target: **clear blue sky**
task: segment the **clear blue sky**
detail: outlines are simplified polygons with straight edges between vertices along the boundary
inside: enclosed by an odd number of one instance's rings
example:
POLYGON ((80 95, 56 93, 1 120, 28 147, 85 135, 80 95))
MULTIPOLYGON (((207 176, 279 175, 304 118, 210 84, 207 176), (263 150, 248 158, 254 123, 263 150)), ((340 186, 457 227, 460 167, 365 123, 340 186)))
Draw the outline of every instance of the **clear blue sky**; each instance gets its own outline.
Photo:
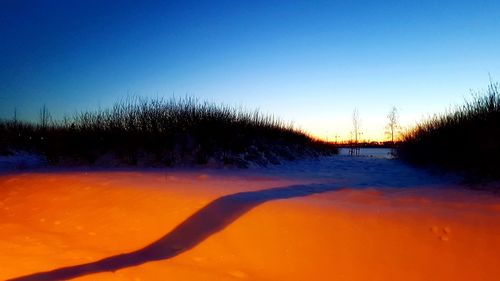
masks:
POLYGON ((387 114, 393 104, 399 108, 403 125, 410 125, 430 114, 441 112, 469 96, 469 89, 484 89, 489 81, 488 74, 499 81, 500 74, 500 1, 216 1, 51 1, 2 0, 0 4, 0 117, 11 118, 16 107, 19 118, 36 119, 40 107, 45 104, 56 118, 82 110, 108 106, 126 95, 153 96, 195 96, 201 99, 261 110, 281 117, 321 137, 349 137, 352 109, 358 108, 361 119, 361 129, 367 137, 382 138, 387 114))

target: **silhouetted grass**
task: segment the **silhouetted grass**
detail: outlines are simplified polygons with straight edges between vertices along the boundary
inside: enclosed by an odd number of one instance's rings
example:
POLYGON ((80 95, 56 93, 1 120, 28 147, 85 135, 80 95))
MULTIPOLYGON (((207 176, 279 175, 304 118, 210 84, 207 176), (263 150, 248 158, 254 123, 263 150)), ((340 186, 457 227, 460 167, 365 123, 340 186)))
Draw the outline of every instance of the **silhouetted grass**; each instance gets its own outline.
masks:
POLYGON ((68 165, 80 164, 111 165, 171 166, 176 165, 204 164, 246 166, 251 162, 259 165, 278 164, 283 160, 337 153, 337 149, 332 145, 313 139, 303 132, 273 116, 262 114, 258 111, 251 112, 227 106, 198 101, 192 98, 166 100, 160 99, 130 99, 117 103, 110 109, 82 112, 69 119, 54 121, 43 120, 38 123, 7 121, 0 121, 0 148, 5 154, 9 151, 22 150, 43 154, 50 163, 68 165))
POLYGON ((489 178, 500 178, 500 96, 498 83, 491 83, 485 93, 476 94, 473 100, 468 102, 452 111, 442 115, 436 116, 418 125, 412 130, 406 133, 398 150, 399 155, 403 158, 415 163, 426 165, 430 164, 467 172, 473 175, 489 178))

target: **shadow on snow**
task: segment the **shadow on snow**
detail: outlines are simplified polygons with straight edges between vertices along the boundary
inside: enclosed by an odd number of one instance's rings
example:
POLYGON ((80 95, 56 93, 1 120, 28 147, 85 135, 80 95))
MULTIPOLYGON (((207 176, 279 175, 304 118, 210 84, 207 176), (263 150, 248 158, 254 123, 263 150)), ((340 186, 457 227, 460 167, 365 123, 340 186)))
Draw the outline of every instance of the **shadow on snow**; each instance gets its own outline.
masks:
POLYGON ((51 271, 41 272, 19 277, 10 280, 22 281, 35 280, 53 280, 70 279, 90 274, 109 271, 114 271, 128 267, 140 265, 146 262, 169 259, 194 247, 212 235, 220 231, 253 208, 267 201, 299 197, 336 190, 339 187, 329 184, 312 184, 308 185, 297 185, 273 188, 256 191, 244 192, 223 196, 213 201, 192 215, 163 237, 141 249, 128 253, 111 256, 94 262, 59 268, 51 271))

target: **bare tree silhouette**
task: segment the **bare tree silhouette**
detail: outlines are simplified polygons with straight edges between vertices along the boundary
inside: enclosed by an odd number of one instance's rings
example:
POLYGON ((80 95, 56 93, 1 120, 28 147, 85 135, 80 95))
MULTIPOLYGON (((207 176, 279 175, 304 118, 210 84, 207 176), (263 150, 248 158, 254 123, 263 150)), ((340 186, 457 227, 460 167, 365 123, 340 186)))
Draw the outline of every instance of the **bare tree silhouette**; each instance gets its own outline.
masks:
POLYGON ((387 132, 386 130, 386 135, 388 135, 390 139, 392 144, 394 145, 395 141, 397 138, 397 133, 400 127, 399 124, 399 114, 397 109, 394 105, 387 116, 389 122, 386 126, 387 132))
POLYGON ((47 128, 51 119, 51 116, 49 111, 45 104, 40 110, 39 119, 40 117, 40 124, 41 128, 47 128))
POLYGON ((359 113, 356 107, 353 111, 352 118, 352 122, 353 127, 352 136, 351 143, 352 141, 352 146, 350 150, 350 154, 353 155, 358 155, 359 151, 358 138, 360 134, 360 122, 359 113))

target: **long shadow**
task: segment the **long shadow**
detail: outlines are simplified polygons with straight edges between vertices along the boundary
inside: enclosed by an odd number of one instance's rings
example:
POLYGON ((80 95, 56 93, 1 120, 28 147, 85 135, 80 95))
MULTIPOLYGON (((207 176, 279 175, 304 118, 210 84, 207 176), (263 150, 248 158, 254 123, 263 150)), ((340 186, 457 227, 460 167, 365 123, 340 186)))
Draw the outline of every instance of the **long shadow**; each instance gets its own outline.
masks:
POLYGON ((115 271, 123 268, 140 265, 147 262, 168 259, 173 257, 194 247, 215 233, 220 231, 250 210, 258 205, 271 200, 299 197, 336 190, 337 186, 326 184, 312 184, 308 185, 297 185, 267 189, 256 191, 244 192, 223 196, 213 201, 192 215, 165 236, 141 249, 131 252, 108 257, 94 262, 60 268, 50 271, 36 273, 11 279, 17 281, 40 280, 66 280, 89 274, 110 271, 115 271))

